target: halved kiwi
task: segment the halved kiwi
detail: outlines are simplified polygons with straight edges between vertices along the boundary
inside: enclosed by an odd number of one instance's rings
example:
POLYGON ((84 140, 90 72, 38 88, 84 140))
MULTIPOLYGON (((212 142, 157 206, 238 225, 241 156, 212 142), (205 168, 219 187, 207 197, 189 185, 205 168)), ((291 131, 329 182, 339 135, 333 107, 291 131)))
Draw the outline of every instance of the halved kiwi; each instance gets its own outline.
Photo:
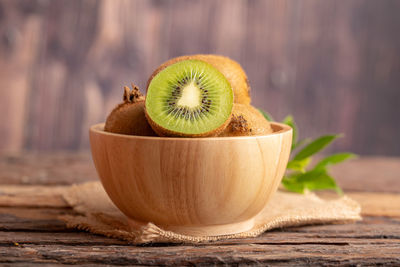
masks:
POLYGON ((273 132, 269 122, 256 108, 250 105, 240 104, 235 103, 233 108, 231 120, 229 124, 225 129, 219 136, 241 136, 264 135, 269 134, 273 132))
POLYGON ((234 103, 249 104, 251 103, 250 90, 251 90, 250 85, 246 73, 238 62, 224 56, 211 54, 198 54, 194 55, 186 55, 170 59, 159 66, 153 73, 148 82, 148 85, 153 77, 159 72, 163 69, 170 65, 183 60, 188 60, 192 59, 205 61, 210 64, 216 68, 224 75, 231 85, 234 92, 234 103))
POLYGON ((229 123, 233 105, 233 92, 230 84, 227 80, 224 75, 211 65, 201 60, 184 60, 168 66, 157 73, 150 81, 148 85, 145 107, 146 116, 151 126, 156 133, 162 136, 186 136, 190 137, 213 136, 218 135, 226 126, 229 123))
POLYGON ((131 135, 148 136, 156 136, 155 132, 152 129, 146 119, 144 112, 145 97, 141 94, 138 87, 132 84, 132 91, 126 85, 124 88, 123 102, 113 109, 111 113, 107 117, 105 125, 105 131, 114 133, 131 135))

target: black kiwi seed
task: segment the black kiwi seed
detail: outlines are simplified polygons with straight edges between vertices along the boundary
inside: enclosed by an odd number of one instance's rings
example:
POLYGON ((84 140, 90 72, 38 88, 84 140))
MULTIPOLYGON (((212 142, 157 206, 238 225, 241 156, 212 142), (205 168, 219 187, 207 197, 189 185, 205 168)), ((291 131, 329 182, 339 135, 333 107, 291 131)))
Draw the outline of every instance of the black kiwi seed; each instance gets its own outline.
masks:
POLYGON ((176 115, 177 111, 176 107, 173 107, 171 110, 171 114, 174 115, 176 115))

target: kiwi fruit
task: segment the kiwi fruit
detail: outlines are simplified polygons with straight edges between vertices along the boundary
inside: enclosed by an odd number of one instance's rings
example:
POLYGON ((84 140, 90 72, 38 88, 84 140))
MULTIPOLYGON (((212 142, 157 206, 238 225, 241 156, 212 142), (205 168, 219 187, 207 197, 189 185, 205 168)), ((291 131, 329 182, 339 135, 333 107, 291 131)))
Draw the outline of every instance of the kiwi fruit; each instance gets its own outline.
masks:
POLYGON ((124 88, 123 103, 116 106, 108 116, 106 120, 105 127, 105 131, 114 133, 131 135, 146 136, 156 136, 155 132, 152 129, 146 119, 144 109, 145 102, 145 98, 140 92, 138 87, 132 84, 132 91, 126 85, 124 88))
POLYGON ((231 120, 229 124, 225 129, 219 136, 244 136, 261 135, 265 135, 273 132, 269 122, 257 109, 250 105, 240 104, 235 103, 233 107, 232 115, 231 120))
POLYGON ((189 55, 177 57, 169 60, 165 62, 156 69, 153 73, 148 82, 148 85, 155 75, 163 69, 170 65, 183 60, 188 60, 192 59, 205 61, 210 64, 216 68, 224 75, 231 85, 234 92, 234 102, 244 104, 250 104, 251 100, 250 95, 250 87, 249 82, 247 76, 245 72, 239 63, 227 57, 222 56, 218 55, 206 54, 198 54, 196 55, 189 55))
POLYGON ((182 60, 169 65, 159 71, 151 79, 148 85, 145 106, 145 114, 151 126, 155 132, 161 136, 204 137, 218 135, 229 123, 233 105, 233 91, 230 84, 223 74, 210 64, 204 61, 198 60, 182 60))

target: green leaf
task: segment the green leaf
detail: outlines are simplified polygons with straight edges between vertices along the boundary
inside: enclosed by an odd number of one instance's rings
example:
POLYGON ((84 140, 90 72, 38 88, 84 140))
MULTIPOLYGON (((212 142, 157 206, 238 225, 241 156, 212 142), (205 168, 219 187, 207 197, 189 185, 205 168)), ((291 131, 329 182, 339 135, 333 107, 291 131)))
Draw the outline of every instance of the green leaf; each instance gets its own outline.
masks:
POLYGON ((304 193, 304 191, 305 189, 303 184, 301 183, 296 182, 294 179, 287 178, 285 177, 282 181, 283 186, 289 191, 299 193, 304 193))
POLYGON ((324 174, 313 178, 313 180, 306 183, 305 184, 305 188, 306 188, 312 191, 313 190, 317 190, 332 189, 336 190, 338 187, 336 184, 335 180, 330 176, 328 174, 324 174))
POLYGON ((329 189, 340 190, 335 181, 332 177, 328 175, 326 169, 319 169, 317 170, 312 170, 301 175, 296 178, 296 181, 301 184, 303 184, 305 188, 312 191, 313 190, 320 190, 329 189))
POLYGON ((304 193, 306 189, 312 191, 315 190, 326 190, 331 189, 336 190, 339 194, 343 194, 341 190, 337 185, 334 179, 327 173, 326 169, 320 169, 316 170, 312 170, 304 173, 296 173, 289 176, 284 177, 282 183, 286 189, 290 191, 300 193, 304 193))
POLYGON ((261 109, 258 109, 262 114, 268 121, 274 121, 273 117, 268 113, 261 109))
POLYGON ((319 162, 314 168, 315 169, 320 169, 325 168, 329 165, 337 164, 346 160, 351 159, 357 157, 355 154, 349 153, 337 153, 339 154, 334 154, 326 157, 319 162))
POLYGON ((289 115, 285 117, 282 122, 283 123, 291 127, 293 131, 292 138, 292 149, 296 146, 298 133, 297 126, 292 115, 289 115))
POLYGON ((316 153, 320 151, 328 145, 337 138, 340 136, 338 135, 328 135, 317 138, 297 153, 295 157, 294 156, 294 160, 301 160, 311 156, 316 153))
POLYGON ((297 181, 303 183, 312 183, 316 180, 317 180, 321 177, 323 177, 327 175, 327 173, 326 169, 320 169, 316 170, 312 170, 298 176, 296 178, 297 181))
MULTIPOLYGON (((282 122, 293 128, 293 137, 291 150, 298 149, 299 151, 287 165, 287 171, 285 176, 282 181, 282 185, 288 190, 293 192, 302 193, 308 190, 322 190, 331 189, 336 190, 337 194, 342 194, 342 190, 337 185, 333 177, 329 175, 327 168, 329 165, 336 164, 355 157, 355 155, 350 153, 340 153, 324 157, 312 170, 306 171, 311 161, 311 157, 322 150, 341 135, 328 135, 322 136, 310 142, 309 138, 297 141, 298 135, 298 129, 293 117, 289 115, 282 122)), ((268 114, 260 110, 268 120, 269 118, 268 114)))
POLYGON ((309 157, 302 160, 293 160, 289 161, 287 165, 287 169, 288 169, 296 171, 305 172, 306 168, 309 164, 311 162, 311 158, 309 157))

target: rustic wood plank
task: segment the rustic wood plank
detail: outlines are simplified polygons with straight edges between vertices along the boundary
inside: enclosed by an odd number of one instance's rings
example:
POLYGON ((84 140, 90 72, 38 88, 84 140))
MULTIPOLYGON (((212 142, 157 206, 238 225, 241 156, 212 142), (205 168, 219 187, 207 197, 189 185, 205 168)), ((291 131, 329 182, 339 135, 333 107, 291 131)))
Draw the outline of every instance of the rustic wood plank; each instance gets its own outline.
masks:
POLYGON ((398 76, 400 39, 398 33, 399 17, 396 11, 400 8, 400 1, 349 0, 344 2, 307 0, 301 1, 257 1, 205 0, 200 2, 176 0, 165 3, 161 1, 70 1, 66 0, 48 1, 2 0, 0 4, 1 13, 0 74, 1 88, 0 93, 0 149, 17 151, 28 150, 88 149, 87 129, 90 125, 104 120, 107 114, 120 99, 122 86, 128 84, 133 80, 143 88, 150 74, 162 61, 175 56, 191 53, 219 53, 238 60, 248 73, 252 87, 253 103, 267 110, 279 119, 290 113, 295 114, 301 129, 301 137, 314 136, 329 132, 344 132, 347 138, 337 142, 330 151, 350 150, 363 154, 378 154, 399 155, 400 147, 392 144, 400 133, 400 126, 394 123, 398 109, 400 76, 398 76))
POLYGON ((69 209, 47 209, 43 208, 39 209, 25 208, 0 208, 0 231, 16 231, 39 232, 43 232, 66 231, 71 232, 74 230, 67 229, 64 222, 59 220, 58 216, 73 212, 69 209))
POLYGON ((0 4, 0 33, 2 40, 0 47, 0 88, 0 122, 0 150, 5 149, 13 151, 20 151, 24 146, 24 132, 26 128, 26 115, 30 106, 29 99, 26 97, 29 92, 31 80, 30 75, 36 59, 36 54, 39 48, 40 38, 39 32, 41 26, 39 17, 30 16, 20 20, 15 18, 20 16, 21 10, 18 9, 12 1, 1 1, 0 4))
POLYGON ((360 203, 362 208, 362 215, 371 216, 381 216, 396 217, 400 217, 400 194, 378 193, 354 193, 352 192, 347 195, 359 203, 360 203))
POLYGON ((346 162, 340 164, 332 167, 332 175, 337 179, 339 184, 344 190, 366 192, 364 191, 375 192, 400 193, 400 159, 395 157, 360 157, 360 158, 346 162))
POLYGON ((89 153, 76 153, 60 152, 58 153, 51 153, 37 154, 33 153, 19 154, 12 154, 2 155, 0 158, 0 184, 15 184, 38 185, 63 185, 83 182, 93 180, 98 180, 96 171, 93 164, 89 153))
POLYGON ((122 240, 95 235, 89 233, 83 232, 36 232, 14 231, 2 231, 0 235, 0 246, 22 246, 26 244, 45 245, 57 245, 72 246, 76 245, 85 246, 101 245, 105 246, 110 245, 131 245, 127 242, 122 240))
POLYGON ((355 224, 337 225, 325 225, 289 228, 278 231, 268 232, 257 238, 219 241, 214 243, 192 246, 177 246, 181 249, 176 250, 170 246, 154 244, 149 246, 128 246, 126 242, 74 231, 66 229, 62 222, 56 220, 58 216, 73 211, 66 209, 48 209, 0 208, 0 245, 3 249, 0 253, 0 262, 32 263, 30 262, 45 263, 94 264, 98 263, 117 264, 179 264, 244 263, 281 263, 311 264, 319 262, 330 263, 347 263, 352 264, 369 262, 379 264, 396 264, 400 241, 400 219, 381 217, 367 217, 361 222, 355 224), (372 252, 379 248, 379 255, 372 252))
POLYGON ((0 186, 0 207, 31 207, 54 208, 68 208, 70 207, 61 194, 67 190, 68 186, 0 186))
MULTIPOLYGON (((210 243, 205 243, 202 245, 219 245, 262 244, 300 244, 328 244, 345 245, 351 243, 364 243, 366 242, 391 243, 400 241, 400 220, 392 221, 386 218, 381 218, 378 224, 374 218, 366 217, 365 221, 354 224, 344 225, 327 225, 309 226, 288 228, 267 232, 260 236, 255 238, 236 239, 222 240, 210 243)), ((53 231, 44 232, 14 231, 8 228, 8 231, 2 231, 0 237, 0 245, 9 245, 15 242, 21 245, 26 244, 34 244, 41 245, 48 244, 71 245, 121 245, 129 245, 127 241, 103 237, 84 232, 64 232, 57 228, 53 231)), ((160 244, 151 244, 148 246, 160 246, 160 244)))
POLYGON ((284 245, 254 244, 239 246, 232 245, 220 246, 173 246, 158 248, 117 246, 73 246, 45 245, 39 246, 29 245, 6 247, 0 252, 0 262, 57 262, 67 264, 140 264, 161 265, 226 264, 276 264, 285 265, 292 264, 309 266, 323 262, 327 264, 347 264, 351 265, 362 264, 390 264, 395 265, 400 263, 398 252, 400 247, 399 243, 385 244, 374 243, 374 247, 367 244, 335 245, 305 244, 301 246, 293 245, 284 245), (153 251, 157 251, 156 256, 153 251))
POLYGON ((363 217, 363 221, 354 224, 334 225, 319 225, 303 227, 295 227, 286 229, 282 229, 282 231, 287 231, 300 233, 304 234, 307 233, 307 234, 311 233, 319 235, 323 237, 340 237, 369 238, 381 238, 385 239, 388 238, 399 239, 399 227, 400 223, 399 219, 395 218, 377 217, 363 217))

